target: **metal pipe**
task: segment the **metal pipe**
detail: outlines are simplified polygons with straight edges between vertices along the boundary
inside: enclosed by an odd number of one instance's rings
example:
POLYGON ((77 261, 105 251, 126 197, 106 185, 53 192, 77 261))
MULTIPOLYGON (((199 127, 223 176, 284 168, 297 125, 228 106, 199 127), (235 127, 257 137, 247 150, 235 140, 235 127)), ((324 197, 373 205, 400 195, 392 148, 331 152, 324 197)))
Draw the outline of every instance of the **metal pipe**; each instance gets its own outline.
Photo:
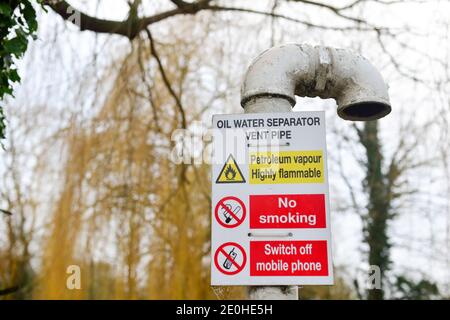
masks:
MULTIPOLYGON (((363 121, 379 119, 390 113, 391 109, 387 87, 378 71, 364 58, 344 50, 322 47, 315 47, 304 45, 290 44, 269 49, 258 56, 249 67, 245 75, 241 90, 241 104, 246 113, 290 112, 295 104, 295 95, 306 97, 334 98, 338 105, 337 114, 345 120, 359 120, 363 121)), ((298 300, 298 288, 294 286, 255 286, 249 288, 249 298, 253 300, 279 299, 290 300, 298 300)))
MULTIPOLYGON (((296 286, 253 286, 249 288, 249 298, 252 300, 298 300, 298 290, 296 286)), ((292 110, 291 104, 288 103, 285 99, 267 96, 259 96, 261 97, 256 97, 245 106, 245 113, 259 113, 282 112, 291 112, 292 110)))
POLYGON ((388 88, 380 74, 366 58, 345 50, 319 46, 315 47, 307 45, 289 44, 267 50, 258 56, 249 67, 245 75, 241 90, 241 104, 247 112, 254 112, 260 110, 259 112, 281 112, 293 107, 295 103, 295 96, 308 97, 332 98, 336 100, 338 107, 337 112, 340 117, 346 120, 361 121, 375 120, 383 117, 390 113, 391 109, 388 93, 388 88))
POLYGON ((250 300, 298 300, 298 286, 254 286, 249 288, 249 296, 250 300))

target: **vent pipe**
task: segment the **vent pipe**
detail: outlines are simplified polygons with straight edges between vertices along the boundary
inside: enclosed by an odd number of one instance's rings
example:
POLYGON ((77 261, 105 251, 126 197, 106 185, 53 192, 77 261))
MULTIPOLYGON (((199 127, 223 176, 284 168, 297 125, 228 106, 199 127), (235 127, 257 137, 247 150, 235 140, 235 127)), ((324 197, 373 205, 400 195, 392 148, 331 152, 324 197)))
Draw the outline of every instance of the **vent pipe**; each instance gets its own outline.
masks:
POLYGON ((336 100, 338 106, 337 111, 338 115, 345 120, 362 121, 375 120, 383 117, 390 113, 391 109, 388 93, 387 86, 380 74, 370 62, 363 57, 345 50, 326 47, 292 44, 267 49, 255 59, 246 72, 241 90, 241 104, 247 112, 280 112, 289 111, 295 104, 295 95, 303 97, 319 97, 325 99, 332 98, 336 100))

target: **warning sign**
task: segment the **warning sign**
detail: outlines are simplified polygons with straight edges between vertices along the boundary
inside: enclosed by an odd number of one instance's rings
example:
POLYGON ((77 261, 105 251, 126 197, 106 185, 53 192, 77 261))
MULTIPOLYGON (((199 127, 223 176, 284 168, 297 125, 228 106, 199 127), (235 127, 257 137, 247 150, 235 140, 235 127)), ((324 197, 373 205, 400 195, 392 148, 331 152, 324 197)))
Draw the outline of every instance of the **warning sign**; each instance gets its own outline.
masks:
POLYGON ((261 184, 302 183, 323 183, 323 156, 322 151, 281 151, 276 153, 270 152, 262 152, 250 153, 250 184, 261 184))
POLYGON ((214 264, 218 271, 226 275, 234 275, 242 271, 245 266, 247 260, 245 251, 239 244, 232 242, 228 242, 220 246, 216 251, 214 257, 214 264))
POLYGON ((251 258, 250 275, 253 276, 328 276, 327 246, 327 242, 323 240, 318 241, 252 241, 250 245, 250 254, 251 258))
POLYGON ((237 197, 230 196, 222 199, 218 202, 215 208, 215 218, 219 224, 226 228, 233 228, 239 226, 244 220, 246 216, 246 209, 244 203, 237 197))
POLYGON ((246 182, 241 171, 238 166, 232 154, 230 154, 223 167, 217 178, 216 183, 244 183, 246 182))
POLYGON ((325 205, 325 198, 324 194, 318 194, 302 195, 296 194, 290 195, 250 195, 250 206, 251 210, 250 217, 250 228, 260 229, 269 228, 326 228, 325 205))
POLYGON ((212 170, 211 285, 322 285, 333 284, 333 271, 331 247, 330 216, 324 112, 293 112, 287 113, 216 115, 213 119, 212 170))

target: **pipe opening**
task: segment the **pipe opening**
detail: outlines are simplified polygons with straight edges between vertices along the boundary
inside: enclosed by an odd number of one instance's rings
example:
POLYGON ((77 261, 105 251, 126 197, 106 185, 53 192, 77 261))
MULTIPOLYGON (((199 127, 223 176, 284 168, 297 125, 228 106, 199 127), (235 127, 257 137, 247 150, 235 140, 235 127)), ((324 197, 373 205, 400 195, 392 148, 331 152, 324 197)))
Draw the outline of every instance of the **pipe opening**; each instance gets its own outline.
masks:
POLYGON ((391 107, 387 104, 379 102, 367 101, 369 102, 361 102, 348 105, 338 109, 338 113, 341 118, 348 120, 359 120, 363 121, 374 120, 379 119, 390 113, 391 107))

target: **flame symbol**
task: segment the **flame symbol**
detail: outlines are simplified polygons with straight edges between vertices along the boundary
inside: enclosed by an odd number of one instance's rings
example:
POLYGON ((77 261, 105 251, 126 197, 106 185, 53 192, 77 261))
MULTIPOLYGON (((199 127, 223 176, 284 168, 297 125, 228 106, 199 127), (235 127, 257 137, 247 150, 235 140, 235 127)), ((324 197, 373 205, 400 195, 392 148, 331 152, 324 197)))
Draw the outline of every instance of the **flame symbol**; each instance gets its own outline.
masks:
POLYGON ((227 180, 234 180, 234 179, 236 176, 237 173, 232 167, 230 163, 227 167, 227 169, 225 171, 225 176, 227 180))

